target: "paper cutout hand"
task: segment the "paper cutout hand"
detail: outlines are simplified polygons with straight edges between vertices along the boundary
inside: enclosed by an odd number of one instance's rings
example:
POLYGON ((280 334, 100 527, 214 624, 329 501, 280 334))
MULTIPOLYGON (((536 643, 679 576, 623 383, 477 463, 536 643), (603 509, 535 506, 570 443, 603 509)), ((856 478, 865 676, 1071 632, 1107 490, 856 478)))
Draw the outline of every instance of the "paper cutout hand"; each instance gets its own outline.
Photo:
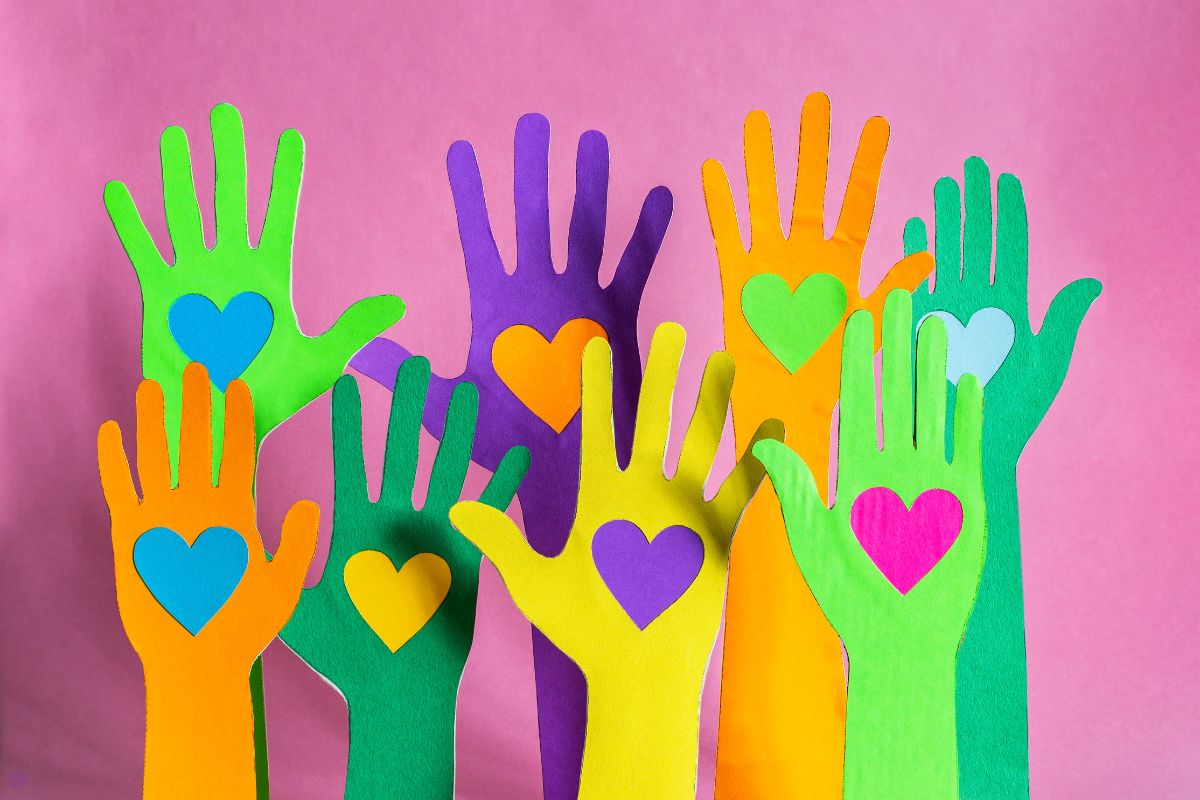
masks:
MULTIPOLYGON (((561 415, 547 413, 529 394, 547 399, 557 409, 555 384, 545 374, 564 371, 577 387, 582 346, 598 324, 606 334, 614 354, 616 440, 622 464, 628 452, 642 368, 636 326, 640 299, 671 216, 672 196, 664 186, 650 191, 609 286, 598 283, 607 217, 609 150, 604 134, 592 130, 580 136, 576 168, 576 196, 570 225, 566 271, 556 272, 551 258, 548 189, 549 121, 539 114, 527 114, 517 123, 515 145, 516 270, 507 274, 493 235, 475 152, 467 141, 455 142, 446 158, 470 289, 472 330, 466 370, 454 379, 433 378, 425 419, 426 427, 438 437, 449 398, 455 385, 464 379, 478 386, 481 414, 490 423, 477 435, 473 459, 493 471, 511 444, 525 445, 532 453, 531 469, 519 492, 529 544, 545 556, 561 552, 571 525, 578 482, 580 426, 575 406, 561 415), (503 349, 519 342, 553 341, 560 331, 573 340, 562 347, 516 353, 503 349), (501 378, 496 365, 515 363, 540 374, 522 385, 509 369, 501 378), (570 421, 560 433, 556 429, 567 412, 570 421)), ((544 797, 548 800, 576 800, 586 708, 583 681, 574 665, 534 633, 544 797)), ((377 338, 352 360, 350 365, 389 388, 408 351, 392 341, 377 338)))
POLYGON ((980 457, 982 389, 973 374, 961 379, 954 419, 954 460, 946 462, 946 331, 939 321, 931 322, 921 331, 916 364, 915 433, 910 295, 900 289, 890 294, 883 315, 883 445, 879 450, 876 437, 873 320, 865 313, 855 314, 846 327, 839 413, 837 498, 832 508, 827 508, 807 465, 794 451, 781 443, 760 442, 753 452, 763 462, 780 499, 795 560, 827 618, 845 643, 850 669, 846 732, 845 797, 854 800, 957 798, 954 659, 976 595, 985 549, 984 500, 980 457), (907 522, 917 524, 918 505, 949 499, 948 511, 932 522, 952 527, 932 554, 915 547, 922 539, 909 529, 906 540, 879 541, 878 532, 863 529, 888 522, 883 513, 857 518, 852 509, 885 486, 913 510, 907 522), (892 547, 897 557, 923 563, 916 583, 906 593, 880 552, 881 547, 892 547), (876 534, 870 554, 859 541, 876 534), (961 531, 957 530, 953 498, 961 510, 961 531))
POLYGON ((147 695, 147 720, 144 795, 149 798, 253 797, 255 790, 255 753, 249 677, 251 665, 292 614, 315 548, 319 510, 309 501, 296 502, 286 517, 276 557, 268 561, 257 527, 253 489, 256 449, 253 405, 248 387, 238 379, 229 384, 225 397, 224 429, 226 445, 216 486, 212 479, 212 413, 209 375, 200 364, 190 364, 183 374, 179 482, 172 488, 162 390, 154 380, 143 381, 137 392, 137 460, 142 499, 135 490, 117 422, 105 422, 98 435, 99 471, 111 517, 118 605, 125 630, 144 667, 147 695), (174 578, 183 586, 165 586, 166 573, 145 571, 147 562, 134 555, 164 527, 190 545, 217 530, 234 531, 244 539, 245 552, 233 570, 245 569, 234 589, 193 635, 178 618, 180 595, 203 596, 219 591, 188 563, 188 549, 177 547, 174 578), (159 600, 173 587, 177 591, 170 610, 159 600))
MULTIPOLYGON (((451 512, 451 521, 495 563, 518 606, 538 629, 579 665, 587 679, 589 713, 579 798, 653 797, 665 800, 695 796, 699 698, 708 659, 720 622, 730 540, 740 514, 762 479, 762 467, 752 458, 742 458, 711 501, 704 501, 704 489, 724 426, 734 369, 729 354, 716 353, 709 360, 676 470, 671 479, 664 476, 664 456, 669 434, 672 398, 685 336, 683 329, 672 322, 659 327, 652 342, 638 408, 629 468, 619 468, 613 433, 613 385, 609 345, 594 338, 584 350, 581 475, 576 518, 564 550, 551 558, 540 554, 525 541, 515 524, 501 512, 478 503, 458 504, 451 512), (621 519, 652 539, 643 553, 664 547, 691 564, 691 544, 658 544, 659 537, 698 537, 704 551, 698 571, 675 569, 662 589, 672 591, 643 617, 621 587, 620 559, 606 559, 599 535, 621 519)), ((777 421, 762 425, 757 438, 783 435, 777 421)))
MULTIPOLYGON (((211 123, 216 169, 215 207, 216 241, 211 248, 206 246, 186 133, 176 125, 165 129, 160 142, 166 219, 175 258, 170 266, 162 257, 141 219, 127 187, 115 180, 105 186, 104 202, 120 240, 138 276, 143 300, 143 368, 145 376, 164 385, 169 441, 175 463, 175 435, 180 413, 179 377, 190 358, 204 359, 214 380, 239 376, 250 387, 257 409, 257 440, 328 389, 342 372, 349 358, 367 341, 403 316, 404 302, 393 296, 372 297, 353 304, 326 333, 311 338, 300 331, 291 299, 292 250, 304 155, 303 138, 292 128, 280 135, 269 202, 257 246, 249 244, 247 210, 247 168, 242 120, 237 108, 223 103, 212 110, 211 123), (234 298, 257 298, 253 310, 227 310, 234 298), (264 339, 258 338, 263 327, 269 330, 264 339)), ((219 434, 222 410, 217 403, 214 425, 219 434)))
MULTIPOLYGON (((789 234, 783 235, 770 124, 764 111, 750 113, 744 126, 751 245, 744 247, 728 179, 720 163, 711 159, 703 165, 704 190, 719 259, 724 302, 725 342, 738 365, 739 379, 733 393, 735 437, 740 453, 761 421, 778 415, 787 427, 790 442, 811 468, 823 498, 826 494, 831 417, 838 398, 839 364, 845 320, 862 308, 878 319, 888 292, 897 287, 910 291, 933 269, 928 253, 914 253, 897 263, 870 296, 860 294, 860 271, 889 133, 888 123, 878 116, 868 120, 862 132, 841 211, 832 235, 826 237, 824 215, 830 132, 830 107, 827 95, 815 92, 803 103, 796 186, 789 234)), ((787 557, 778 505, 767 489, 746 510, 733 557, 727 610, 717 771, 718 800, 793 797, 840 799, 845 699, 840 644, 787 557)))
MULTIPOLYGON (((380 496, 374 503, 368 496, 362 446, 361 404, 356 379, 344 375, 334 387, 333 412, 335 475, 335 509, 329 559, 320 583, 304 591, 294 617, 282 633, 283 641, 341 692, 349 706, 350 746, 345 797, 417 796, 448 799, 453 795, 455 708, 459 683, 473 637, 481 553, 452 527, 447 514, 462 492, 475 433, 477 398, 473 385, 462 382, 454 391, 424 505, 417 510, 413 501, 420 427, 431 373, 427 359, 409 358, 397 373, 380 496), (390 624, 403 640, 385 639, 390 624)), ((480 500, 499 509, 507 508, 529 462, 528 451, 518 447, 507 451, 480 500)))
MULTIPOLYGON (((986 380, 987 413, 984 424, 984 473, 989 515, 989 547, 978 599, 958 661, 958 724, 961 794, 963 798, 1029 798, 1027 686, 1019 519, 1015 470, 1021 452, 1046 413, 1063 382, 1082 320, 1102 288, 1096 279, 1075 280, 1055 296, 1038 334, 1032 333, 1028 307, 1028 224, 1022 188, 1016 176, 1002 173, 997 184, 998 216, 994 237, 995 281, 991 279, 993 244, 991 180, 985 161, 970 157, 965 163, 965 208, 957 182, 943 177, 935 186, 936 283, 931 293, 928 282, 913 295, 914 321, 918 323, 929 314, 949 314, 952 318, 951 358, 986 380)), ((905 228, 905 252, 924 250, 927 244, 926 224, 914 217, 905 228)))

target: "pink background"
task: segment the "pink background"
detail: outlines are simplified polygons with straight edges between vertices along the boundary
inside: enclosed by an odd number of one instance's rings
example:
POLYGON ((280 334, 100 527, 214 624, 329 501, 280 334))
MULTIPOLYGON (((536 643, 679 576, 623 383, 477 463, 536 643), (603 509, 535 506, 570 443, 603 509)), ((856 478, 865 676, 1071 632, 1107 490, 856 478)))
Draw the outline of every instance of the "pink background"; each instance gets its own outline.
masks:
MULTIPOLYGON (((935 12, 894 1, 851 12, 840 4, 756 3, 754 12, 723 3, 514 4, 505 11, 390 4, 207 3, 176 11, 163 4, 0 2, 0 224, 3 397, 0 414, 0 795, 17 798, 130 798, 139 792, 143 711, 140 668, 117 620, 105 510, 95 470, 94 432, 108 416, 132 426, 140 338, 138 286, 100 203, 105 180, 125 179, 161 243, 164 237, 156 139, 167 124, 184 124, 193 143, 202 198, 212 196, 208 109, 229 100, 246 113, 253 220, 261 221, 276 136, 291 125, 307 138, 308 156, 295 257, 295 306, 307 332, 323 331, 353 299, 383 291, 403 295, 411 311, 390 333, 449 374, 462 368, 468 339, 467 292, 443 161, 450 142, 468 137, 479 153, 501 250, 512 252, 511 133, 520 113, 541 110, 553 123, 551 196, 556 254, 564 252, 577 135, 593 126, 609 134, 613 156, 608 247, 619 253, 647 189, 664 183, 675 192, 675 217, 647 292, 640 327, 644 343, 660 320, 679 319, 691 332, 683 382, 693 393, 705 353, 721 345, 718 278, 700 185, 702 159, 718 157, 741 182, 741 119, 754 107, 771 113, 788 197, 800 103, 812 89, 829 92, 835 113, 831 187, 843 186, 858 131, 869 114, 885 115, 894 129, 863 281, 871 286, 899 253, 903 220, 931 210, 932 183, 974 153, 1023 179, 1030 206, 1034 318, 1039 320, 1055 290, 1075 277, 1098 276, 1106 288, 1084 326, 1067 383, 1021 465, 1028 612, 1033 788, 1039 798, 1200 797, 1200 646, 1195 635, 1198 540, 1184 498, 1195 494, 1194 358, 1198 124, 1195 58, 1200 10, 1184 2, 1122 4, 1010 2, 973 12, 957 2, 935 12)), ((490 567, 485 567, 477 639, 460 702, 460 797, 535 798, 539 790, 527 630, 490 567)), ((265 654, 273 784, 278 798, 338 797, 344 772, 346 722, 340 697, 277 643, 265 654)), ((260 472, 263 531, 273 540, 286 505, 301 496, 331 502, 328 397, 311 405, 267 440, 260 472)), ((364 383, 369 454, 379 467, 386 393, 364 383)), ((710 797, 715 695, 706 696, 700 795, 710 797)))

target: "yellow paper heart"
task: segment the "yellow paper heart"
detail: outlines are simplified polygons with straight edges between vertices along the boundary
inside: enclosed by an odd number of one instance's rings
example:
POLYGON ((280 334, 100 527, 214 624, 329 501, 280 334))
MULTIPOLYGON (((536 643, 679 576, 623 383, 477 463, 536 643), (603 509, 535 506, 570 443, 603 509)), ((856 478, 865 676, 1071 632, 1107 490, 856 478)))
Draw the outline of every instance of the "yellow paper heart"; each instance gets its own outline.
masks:
POLYGON ((531 411, 560 434, 579 411, 581 395, 580 370, 583 348, 594 337, 607 338, 606 330, 592 319, 578 318, 565 322, 550 342, 535 329, 525 325, 517 325, 504 330, 493 342, 493 365, 498 376, 531 411))
POLYGON ((348 595, 365 622, 394 654, 426 625, 446 598, 451 584, 451 570, 443 558, 431 553, 421 553, 412 557, 398 571, 388 556, 378 551, 368 550, 356 553, 345 563, 344 580, 348 595))

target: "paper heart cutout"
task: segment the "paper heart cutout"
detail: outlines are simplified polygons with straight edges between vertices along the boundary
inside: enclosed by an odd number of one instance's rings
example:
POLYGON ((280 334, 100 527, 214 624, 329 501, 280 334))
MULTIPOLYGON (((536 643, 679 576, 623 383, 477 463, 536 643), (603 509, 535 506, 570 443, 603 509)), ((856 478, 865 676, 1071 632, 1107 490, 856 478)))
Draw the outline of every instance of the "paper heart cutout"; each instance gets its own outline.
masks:
POLYGON ((168 313, 168 324, 172 335, 187 358, 205 365, 213 385, 223 392, 231 381, 239 377, 250 365, 266 343, 273 326, 273 309, 260 293, 244 292, 232 298, 221 311, 211 299, 199 294, 182 295, 173 303, 168 313))
POLYGON ((841 281, 829 274, 819 273, 810 275, 793 292, 784 278, 776 274, 764 273, 750 278, 743 286, 741 298, 743 315, 749 326, 772 355, 790 372, 794 373, 818 350, 844 317, 847 306, 847 292, 841 281))
POLYGON ((194 636, 209 622, 230 598, 242 579, 248 566, 248 550, 244 537, 236 531, 226 527, 214 526, 203 531, 190 546, 176 531, 165 527, 156 527, 143 532, 134 544, 133 559, 135 568, 147 588, 164 609, 194 636))
POLYGON ((579 411, 581 402, 581 366, 584 347, 594 337, 608 338, 604 327, 587 318, 577 318, 564 323, 550 342, 534 328, 524 325, 512 326, 501 332, 493 342, 492 355, 494 370, 517 398, 537 416, 560 434, 579 411))
POLYGON ((380 551, 367 550, 356 553, 347 560, 343 572, 344 583, 350 599, 367 624, 389 650, 395 653, 426 625, 443 603, 451 586, 451 569, 442 558, 432 553, 421 553, 411 557, 398 571, 390 558, 380 551))
POLYGON ((933 311, 922 317, 921 324, 932 315, 943 320, 946 328, 948 345, 947 379, 956 385, 963 375, 968 373, 976 375, 982 385, 986 385, 999 369, 1011 350, 1015 340, 1015 326, 1010 316, 1002 309, 991 307, 976 311, 965 327, 954 315, 946 311, 933 311))
POLYGON ((679 599, 699 574, 704 558, 704 546, 699 536, 689 527, 678 525, 665 528, 649 541, 638 525, 628 520, 614 520, 604 524, 596 531, 592 544, 593 558, 599 573, 611 593, 639 629, 643 630, 672 604, 679 599))
POLYGON ((909 509, 896 493, 885 487, 875 487, 862 492, 853 502, 850 518, 851 526, 860 544, 879 570, 901 594, 906 594, 931 571, 955 542, 962 528, 963 511, 959 498, 945 489, 930 489, 919 495, 909 509))

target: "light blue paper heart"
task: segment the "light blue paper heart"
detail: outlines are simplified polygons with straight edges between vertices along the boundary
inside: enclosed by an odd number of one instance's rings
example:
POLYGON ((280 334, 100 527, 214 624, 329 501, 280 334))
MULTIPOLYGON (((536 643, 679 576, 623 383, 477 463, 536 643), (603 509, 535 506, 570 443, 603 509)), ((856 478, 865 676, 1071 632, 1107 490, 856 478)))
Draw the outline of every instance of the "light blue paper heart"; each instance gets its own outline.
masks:
POLYGON ((188 359, 203 364, 208 371, 212 383, 222 392, 249 367, 267 341, 273 325, 273 311, 268 301, 257 292, 244 292, 232 298, 222 312, 209 298, 199 294, 182 295, 172 305, 168 314, 168 324, 173 337, 188 359))
POLYGON ((999 369, 1011 350, 1015 339, 1015 326, 1010 316, 1002 309, 990 307, 977 311, 965 326, 951 313, 944 311, 933 311, 921 318, 921 324, 932 315, 940 318, 945 324, 948 342, 947 379, 956 385, 964 374, 973 374, 985 386, 999 369))
POLYGON ((133 557, 135 568, 150 592, 163 607, 194 636, 209 622, 232 595, 245 573, 248 565, 248 550, 244 538, 232 529, 217 526, 208 528, 199 535, 190 547, 179 534, 170 528, 158 527, 146 531, 134 542, 133 557))

